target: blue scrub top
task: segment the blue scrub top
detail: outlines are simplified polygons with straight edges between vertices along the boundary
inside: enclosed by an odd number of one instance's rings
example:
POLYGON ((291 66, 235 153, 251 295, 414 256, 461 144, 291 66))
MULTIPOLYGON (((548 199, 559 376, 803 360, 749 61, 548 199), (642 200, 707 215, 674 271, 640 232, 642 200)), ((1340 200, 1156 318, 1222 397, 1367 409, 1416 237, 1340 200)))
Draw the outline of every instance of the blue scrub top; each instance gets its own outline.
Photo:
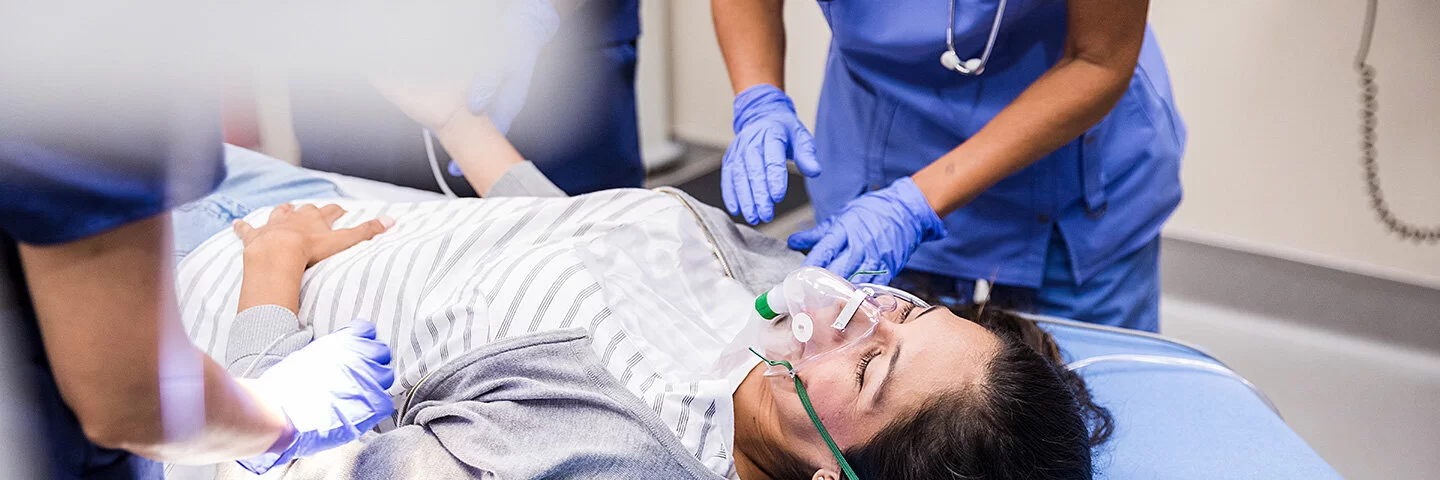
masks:
POLYGON ((16 441, 37 443, 46 458, 35 460, 47 478, 119 479, 162 478, 161 464, 121 450, 102 448, 89 440, 55 384, 16 253, 16 242, 43 245, 68 242, 98 234, 161 213, 171 207, 207 194, 224 176, 218 99, 204 71, 176 68, 200 63, 187 62, 208 53, 185 26, 136 25, 132 22, 78 21, 62 7, 37 2, 16 10, 15 15, 0 16, 0 58, 5 60, 6 79, 0 82, 0 328, 17 340, 0 357, 33 390, 26 415, 42 428, 45 439, 21 438, 16 441), (125 36, 126 31, 163 31, 167 56, 126 55, 146 50, 142 41, 125 36), (97 39, 91 50, 63 40, 97 39))
MULTIPOLYGON (((818 219, 834 215, 850 200, 921 169, 971 137, 1061 58, 1066 34, 1066 2, 1051 0, 1009 0, 990 62, 980 77, 965 76, 942 67, 938 59, 945 50, 948 5, 943 2, 906 0, 885 2, 833 0, 819 2, 833 33, 816 124, 817 150, 825 172, 806 183, 818 219)), ((1175 108, 1164 60, 1149 28, 1130 89, 1106 118, 1077 139, 997 184, 945 219, 949 237, 921 245, 905 268, 963 278, 995 279, 998 283, 1036 288, 1041 285, 1050 235, 1062 233, 1077 283, 1082 282, 1107 265, 1149 243, 1180 201, 1179 166, 1187 132, 1175 108)), ((998 0, 957 0, 955 44, 961 60, 976 57, 983 51, 997 7, 998 0)))
MULTIPOLYGON (((203 196, 224 177, 218 121, 214 121, 209 132, 187 145, 158 141, 156 137, 131 137, 129 142, 105 134, 83 135, 72 131, 72 142, 41 144, 14 137, 0 137, 0 257, 0 302, 0 324, 16 341, 18 350, 7 352, 0 360, 16 368, 19 378, 29 383, 33 396, 22 401, 31 402, 35 410, 29 413, 43 429, 42 451, 48 458, 47 478, 104 479, 157 479, 163 476, 160 464, 124 451, 100 447, 87 438, 77 418, 61 396, 53 376, 19 267, 14 241, 49 245, 87 237, 160 213, 173 206, 203 196), (122 142, 103 149, 91 140, 114 140, 122 142)), ((117 128, 109 132, 137 133, 131 129, 117 128)), ((195 130, 192 123, 183 128, 195 130)))

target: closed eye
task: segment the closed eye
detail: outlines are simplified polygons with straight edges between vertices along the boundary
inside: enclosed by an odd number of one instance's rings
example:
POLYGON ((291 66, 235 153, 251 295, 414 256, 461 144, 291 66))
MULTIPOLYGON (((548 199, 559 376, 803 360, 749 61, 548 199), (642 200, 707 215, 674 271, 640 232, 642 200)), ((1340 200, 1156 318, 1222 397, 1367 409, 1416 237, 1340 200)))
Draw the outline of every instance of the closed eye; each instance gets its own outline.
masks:
POLYGON ((916 307, 916 305, 910 303, 906 303, 906 305, 898 312, 897 319, 898 319, 896 323, 904 323, 910 319, 910 315, 916 307))
POLYGON ((858 384, 862 389, 864 385, 864 376, 869 365, 873 359, 880 355, 880 350, 872 350, 863 356, 856 367, 856 374, 857 386, 858 384))

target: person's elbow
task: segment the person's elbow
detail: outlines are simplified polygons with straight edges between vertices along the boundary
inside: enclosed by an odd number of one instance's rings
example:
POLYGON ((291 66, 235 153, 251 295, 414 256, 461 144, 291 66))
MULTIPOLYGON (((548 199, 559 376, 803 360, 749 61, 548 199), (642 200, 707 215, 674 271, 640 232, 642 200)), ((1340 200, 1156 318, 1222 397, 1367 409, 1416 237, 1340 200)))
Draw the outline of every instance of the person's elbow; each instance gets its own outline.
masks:
POLYGON ((1073 80, 1072 87, 1084 92, 1085 104, 1077 120, 1088 127, 1097 124, 1116 106, 1129 88, 1138 62, 1139 49, 1111 45, 1071 46, 1067 47, 1060 61, 1055 65, 1055 69, 1067 71, 1066 77, 1073 80))
POLYGON ((163 411, 158 396, 149 392, 158 392, 158 388, 92 388, 68 389, 66 399, 87 438, 99 446, 141 453, 154 450, 165 442, 163 411))
POLYGON ((1100 96, 1106 99, 1117 101, 1129 87, 1130 82, 1134 76, 1140 52, 1138 48, 1128 48, 1115 47, 1111 48, 1076 48, 1068 49, 1060 64, 1082 67, 1097 79, 1102 92, 1100 96))
POLYGON ((94 443, 102 447, 123 450, 141 454, 159 449, 165 442, 163 431, 163 419, 158 416, 145 416, 129 415, 109 416, 98 414, 82 415, 77 412, 84 434, 94 443))

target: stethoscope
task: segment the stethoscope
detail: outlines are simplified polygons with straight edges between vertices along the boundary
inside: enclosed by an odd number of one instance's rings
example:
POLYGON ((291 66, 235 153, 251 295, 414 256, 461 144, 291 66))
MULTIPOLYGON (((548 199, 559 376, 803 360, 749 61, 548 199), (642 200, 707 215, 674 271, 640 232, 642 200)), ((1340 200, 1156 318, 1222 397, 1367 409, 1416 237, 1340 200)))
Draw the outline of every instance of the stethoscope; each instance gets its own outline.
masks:
POLYGON ((961 62, 955 50, 953 33, 955 25, 955 10, 958 0, 951 0, 949 11, 949 24, 946 30, 946 38, 947 50, 940 57, 941 64, 946 68, 965 75, 975 76, 982 74, 988 62, 997 38, 998 31, 1006 6, 1007 0, 1000 0, 998 6, 986 46, 981 56, 961 62))

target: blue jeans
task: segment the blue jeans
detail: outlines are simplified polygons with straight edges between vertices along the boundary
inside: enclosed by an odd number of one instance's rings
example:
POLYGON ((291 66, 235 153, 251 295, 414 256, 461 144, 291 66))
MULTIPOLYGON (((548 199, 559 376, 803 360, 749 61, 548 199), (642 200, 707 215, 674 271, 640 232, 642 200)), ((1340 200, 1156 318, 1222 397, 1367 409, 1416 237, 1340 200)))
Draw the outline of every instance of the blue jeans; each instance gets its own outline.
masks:
MULTIPOLYGON (((1156 238, 1140 249, 1120 259, 1098 272, 1082 284, 1077 284, 1070 268, 1069 256, 1062 235, 1053 235, 1046 254, 1045 269, 1041 287, 1037 289, 999 285, 992 286, 990 297, 993 306, 1106 325, 1156 332, 1159 328, 1158 311, 1160 295, 1159 272, 1160 238, 1156 238)), ((945 304, 966 304, 972 302, 974 279, 963 279, 905 269, 890 284, 945 304)))
POLYGON ((256 209, 304 199, 341 198, 345 196, 335 183, 277 159, 235 146, 225 145, 224 155, 227 174, 222 184, 208 196, 180 206, 172 211, 173 237, 177 262, 215 234, 230 228, 234 220, 243 218, 256 209))

